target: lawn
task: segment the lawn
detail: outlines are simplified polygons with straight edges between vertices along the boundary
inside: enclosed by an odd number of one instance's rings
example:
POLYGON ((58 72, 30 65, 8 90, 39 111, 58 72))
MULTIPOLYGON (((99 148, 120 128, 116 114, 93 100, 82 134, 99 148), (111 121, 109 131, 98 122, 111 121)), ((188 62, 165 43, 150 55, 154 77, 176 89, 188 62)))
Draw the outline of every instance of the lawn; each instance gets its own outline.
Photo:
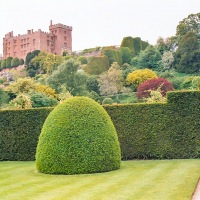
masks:
POLYGON ((12 162, 8 161, 4 162, 0 162, 0 199, 3 200, 21 199, 36 200, 64 199, 75 200, 124 200, 126 199, 131 200, 190 200, 192 194, 194 190, 200 174, 200 159, 189 159, 185 160, 147 160, 123 161, 121 165, 121 169, 114 171, 105 173, 77 175, 51 175, 38 173, 35 167, 35 162, 12 162))

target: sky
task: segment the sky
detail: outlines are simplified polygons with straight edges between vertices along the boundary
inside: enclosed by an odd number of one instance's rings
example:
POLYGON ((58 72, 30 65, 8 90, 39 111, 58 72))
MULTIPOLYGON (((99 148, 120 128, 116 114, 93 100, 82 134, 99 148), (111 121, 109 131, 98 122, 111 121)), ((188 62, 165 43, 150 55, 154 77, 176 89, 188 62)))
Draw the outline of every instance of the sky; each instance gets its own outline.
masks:
POLYGON ((1 0, 0 7, 0 54, 3 54, 3 38, 7 32, 13 31, 15 36, 19 34, 26 34, 29 29, 36 31, 39 29, 46 32, 49 30, 50 20, 52 20, 54 24, 61 23, 73 27, 72 36, 72 50, 75 51, 101 46, 120 45, 123 38, 129 36, 136 37, 140 37, 142 40, 147 41, 151 44, 156 44, 157 39, 160 37, 166 38, 175 35, 176 31, 176 27, 179 23, 181 21, 189 15, 200 12, 200 0, 1 0))

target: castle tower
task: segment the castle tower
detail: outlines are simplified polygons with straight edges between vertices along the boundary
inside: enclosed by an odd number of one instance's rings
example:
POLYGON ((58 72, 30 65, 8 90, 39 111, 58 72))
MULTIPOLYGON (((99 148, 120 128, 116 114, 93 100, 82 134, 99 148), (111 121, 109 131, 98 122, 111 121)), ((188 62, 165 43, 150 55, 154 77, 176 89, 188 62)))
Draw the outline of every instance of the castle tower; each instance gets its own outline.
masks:
POLYGON ((49 29, 50 33, 53 37, 54 49, 54 53, 57 54, 63 54, 61 53, 65 50, 69 52, 73 51, 72 50, 72 28, 71 26, 67 26, 59 23, 53 25, 51 19, 49 29))

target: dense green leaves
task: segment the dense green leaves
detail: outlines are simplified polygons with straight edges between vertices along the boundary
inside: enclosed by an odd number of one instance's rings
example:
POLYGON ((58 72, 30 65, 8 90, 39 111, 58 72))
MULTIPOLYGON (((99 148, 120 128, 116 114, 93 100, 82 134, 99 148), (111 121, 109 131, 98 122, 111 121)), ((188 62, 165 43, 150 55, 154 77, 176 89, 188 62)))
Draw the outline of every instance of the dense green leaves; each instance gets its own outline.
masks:
POLYGON ((180 41, 180 43, 177 50, 175 54, 175 67, 177 70, 177 71, 185 73, 195 73, 200 71, 200 42, 197 35, 196 34, 192 32, 188 32, 188 33, 184 35, 180 41))
MULTIPOLYGON (((200 125, 199 117, 200 109, 200 91, 192 91, 190 92, 172 92, 168 93, 168 103, 120 105, 104 106, 104 107, 110 116, 116 128, 121 148, 123 159, 135 159, 139 158, 146 159, 157 159, 196 158, 200 158, 200 133, 199 135, 200 125)), ((14 110, 0 111, 0 160, 34 160, 34 156, 38 137, 40 133, 42 125, 52 108, 18 110, 14 110)))
POLYGON ((44 123, 37 147, 36 158, 36 164, 37 168, 40 172, 54 174, 69 174, 92 173, 109 171, 114 170, 119 168, 121 159, 120 149, 115 128, 110 118, 104 109, 97 103, 93 100, 85 97, 72 97, 56 107, 50 114, 44 123))

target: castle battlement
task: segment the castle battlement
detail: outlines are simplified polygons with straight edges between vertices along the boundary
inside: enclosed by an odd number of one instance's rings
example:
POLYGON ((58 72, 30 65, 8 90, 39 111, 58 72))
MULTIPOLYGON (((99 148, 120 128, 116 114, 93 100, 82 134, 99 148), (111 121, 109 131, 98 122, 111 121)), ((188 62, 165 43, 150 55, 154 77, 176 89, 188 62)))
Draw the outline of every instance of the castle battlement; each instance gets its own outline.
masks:
POLYGON ((72 27, 60 23, 54 24, 52 24, 52 20, 51 19, 49 28, 49 32, 42 31, 41 29, 36 30, 38 31, 33 31, 33 29, 29 29, 26 34, 19 34, 15 36, 14 37, 13 31, 7 33, 3 39, 3 57, 6 58, 10 56, 12 57, 25 58, 27 53, 32 52, 30 51, 38 50, 45 51, 56 54, 62 54, 62 49, 64 49, 60 47, 64 47, 69 50, 72 51, 72 37, 71 35, 72 27))
POLYGON ((50 24, 49 29, 61 28, 66 29, 72 31, 72 27, 70 26, 64 25, 60 23, 52 25, 51 26, 50 24))

